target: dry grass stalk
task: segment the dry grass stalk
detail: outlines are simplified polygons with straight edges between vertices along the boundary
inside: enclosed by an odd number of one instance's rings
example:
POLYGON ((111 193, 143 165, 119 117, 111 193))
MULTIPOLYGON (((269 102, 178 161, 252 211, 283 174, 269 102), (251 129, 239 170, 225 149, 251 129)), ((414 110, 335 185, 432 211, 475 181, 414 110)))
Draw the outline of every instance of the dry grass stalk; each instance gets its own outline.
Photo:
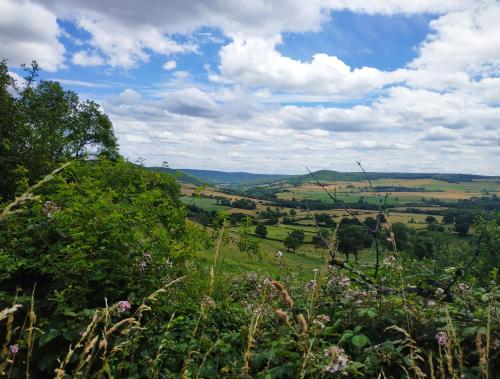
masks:
POLYGON ((300 314, 297 315, 297 321, 299 328, 300 332, 304 335, 308 334, 308 326, 304 316, 301 312, 300 314))
POLYGON ((263 289, 261 295, 261 300, 257 312, 253 312, 252 317, 249 328, 247 340, 247 346, 244 354, 243 373, 244 376, 248 376, 248 373, 250 369, 250 361, 252 353, 253 348, 254 348, 261 320, 262 320, 264 312, 264 307, 266 302, 267 296, 267 284, 263 289))
MULTIPOLYGON (((405 347, 409 349, 410 355, 410 361, 411 363, 410 368, 416 378, 421 379, 427 378, 427 376, 419 366, 419 363, 425 362, 422 350, 418 346, 415 340, 411 336, 408 331, 395 325, 390 327, 386 328, 386 330, 393 330, 397 332, 402 333, 405 337, 402 344, 405 347)), ((409 372, 407 377, 410 377, 409 372)), ((402 365, 401 367, 406 371, 402 365)))

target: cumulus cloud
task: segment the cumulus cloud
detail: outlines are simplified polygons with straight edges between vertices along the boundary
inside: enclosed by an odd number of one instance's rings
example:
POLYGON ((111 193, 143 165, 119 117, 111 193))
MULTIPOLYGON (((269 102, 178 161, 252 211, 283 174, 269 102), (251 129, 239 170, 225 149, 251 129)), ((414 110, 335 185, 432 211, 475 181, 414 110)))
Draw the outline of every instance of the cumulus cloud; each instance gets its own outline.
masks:
POLYGON ((218 106, 207 94, 195 88, 187 88, 165 96, 165 105, 168 112, 197 117, 199 116, 206 117, 215 117, 218 106))
POLYGON ((65 47, 57 40, 61 32, 58 25, 56 16, 41 6, 27 1, 4 0, 0 2, 0 59, 8 59, 10 65, 15 66, 37 60, 40 65, 44 70, 51 71, 55 71, 64 67, 64 61, 65 47))
POLYGON ((75 53, 72 58, 72 63, 76 65, 87 66, 99 66, 104 65, 105 61, 103 57, 96 53, 91 53, 82 50, 75 53))
POLYGON ((282 55, 276 49, 276 45, 281 42, 280 36, 266 39, 256 37, 236 38, 232 42, 221 49, 220 55, 221 61, 220 68, 221 76, 212 75, 211 79, 215 81, 228 81, 242 83, 249 86, 264 87, 276 91, 316 93, 341 96, 345 97, 364 93, 368 91, 380 88, 394 80, 390 74, 374 68, 367 67, 352 69, 338 58, 320 53, 313 56, 311 62, 302 62, 282 55))

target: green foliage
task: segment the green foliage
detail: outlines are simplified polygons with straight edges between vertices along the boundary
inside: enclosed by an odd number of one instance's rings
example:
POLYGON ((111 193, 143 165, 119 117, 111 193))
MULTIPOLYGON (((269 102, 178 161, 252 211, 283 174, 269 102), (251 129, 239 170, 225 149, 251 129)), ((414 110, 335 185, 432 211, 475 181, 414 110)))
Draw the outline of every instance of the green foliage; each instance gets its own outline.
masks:
POLYGON ((19 286, 28 292, 34 288, 40 327, 47 332, 38 340, 41 369, 55 364, 54 349, 72 340, 91 310, 105 305, 106 298, 109 303, 125 299, 135 305, 146 295, 161 287, 167 277, 175 274, 182 267, 182 263, 202 240, 198 236, 197 228, 185 223, 186 213, 179 200, 179 189, 173 177, 149 172, 122 161, 115 163, 103 159, 93 162, 81 163, 75 162, 42 188, 40 201, 30 202, 2 222, 0 238, 0 277, 1 299, 4 304, 19 286))
POLYGON ((357 260, 359 251, 364 248, 371 246, 373 240, 371 235, 361 226, 352 224, 346 224, 342 222, 340 227, 339 227, 337 236, 338 240, 338 248, 341 253, 345 254, 348 260, 350 254, 354 254, 357 260))
POLYGON ((36 82, 38 67, 35 61, 26 72, 26 80, 28 84, 23 88, 17 88, 17 96, 12 96, 9 90, 14 84, 4 62, 0 62, 0 199, 6 200, 12 198, 15 193, 23 190, 23 183, 32 183, 52 170, 57 163, 73 158, 81 158, 90 154, 95 155, 103 154, 112 158, 117 157, 117 144, 109 118, 101 112, 98 105, 92 101, 81 101, 76 93, 63 90, 59 83, 48 81, 36 82))
POLYGON ((261 223, 260 223, 256 226, 255 230, 255 234, 260 237, 265 239, 268 233, 267 229, 265 225, 261 223))

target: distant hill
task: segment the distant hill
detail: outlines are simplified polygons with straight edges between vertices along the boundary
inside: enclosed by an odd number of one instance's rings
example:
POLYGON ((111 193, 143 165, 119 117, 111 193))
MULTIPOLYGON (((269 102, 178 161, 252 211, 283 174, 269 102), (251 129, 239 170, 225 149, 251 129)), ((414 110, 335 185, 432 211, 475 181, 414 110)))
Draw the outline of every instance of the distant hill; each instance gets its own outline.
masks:
MULTIPOLYGON (((150 167, 147 169, 179 175, 178 180, 184 183, 196 185, 211 184, 237 186, 254 186, 274 183, 279 182, 287 182, 293 184, 299 184, 313 180, 310 174, 298 175, 266 174, 259 174, 244 172, 228 172, 212 170, 186 169, 176 169, 160 167, 150 167)), ((466 182, 478 179, 500 179, 500 176, 487 176, 468 174, 415 173, 367 172, 366 175, 361 172, 341 172, 329 170, 320 170, 313 173, 316 178, 321 181, 361 181, 366 180, 367 176, 370 180, 383 179, 432 179, 444 181, 452 183, 461 182, 466 182)))
POLYGON ((286 179, 291 177, 290 175, 256 174, 244 172, 228 172, 209 170, 185 169, 178 169, 183 173, 202 180, 202 181, 209 182, 221 185, 223 184, 230 185, 253 184, 261 184, 265 182, 271 182, 286 179))
MULTIPOLYGON (((500 179, 498 176, 487 176, 468 174, 452 174, 430 173, 402 173, 380 172, 368 172, 365 174, 361 172, 340 172, 328 170, 320 170, 312 173, 319 181, 333 181, 337 180, 346 181, 362 181, 368 179, 372 180, 381 179, 431 179, 444 181, 452 183, 463 182, 467 182, 478 179, 500 179)), ((295 184, 309 181, 313 179, 310 174, 306 174, 293 177, 286 181, 295 184)))
POLYGON ((158 167, 147 167, 148 170, 157 171, 171 174, 176 175, 178 180, 183 183, 190 184, 192 184, 198 186, 205 184, 210 184, 210 182, 201 178, 191 175, 180 170, 170 169, 172 168, 158 167))

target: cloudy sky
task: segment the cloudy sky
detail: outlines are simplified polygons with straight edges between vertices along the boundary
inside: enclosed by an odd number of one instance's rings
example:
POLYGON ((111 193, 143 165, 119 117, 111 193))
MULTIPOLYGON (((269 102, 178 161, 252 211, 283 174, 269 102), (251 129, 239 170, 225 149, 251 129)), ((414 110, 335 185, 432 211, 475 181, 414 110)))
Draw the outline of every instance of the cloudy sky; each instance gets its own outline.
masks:
POLYGON ((36 59, 43 69, 42 78, 60 81, 64 86, 100 103, 113 122, 123 155, 132 160, 143 157, 148 166, 166 161, 173 167, 247 171, 265 173, 303 173, 305 166, 347 171, 357 170, 356 160, 360 160, 368 171, 449 172, 500 174, 500 2, 493 0, 258 0, 237 1, 224 0, 0 0, 0 58, 6 58, 14 75, 19 64, 36 59))

